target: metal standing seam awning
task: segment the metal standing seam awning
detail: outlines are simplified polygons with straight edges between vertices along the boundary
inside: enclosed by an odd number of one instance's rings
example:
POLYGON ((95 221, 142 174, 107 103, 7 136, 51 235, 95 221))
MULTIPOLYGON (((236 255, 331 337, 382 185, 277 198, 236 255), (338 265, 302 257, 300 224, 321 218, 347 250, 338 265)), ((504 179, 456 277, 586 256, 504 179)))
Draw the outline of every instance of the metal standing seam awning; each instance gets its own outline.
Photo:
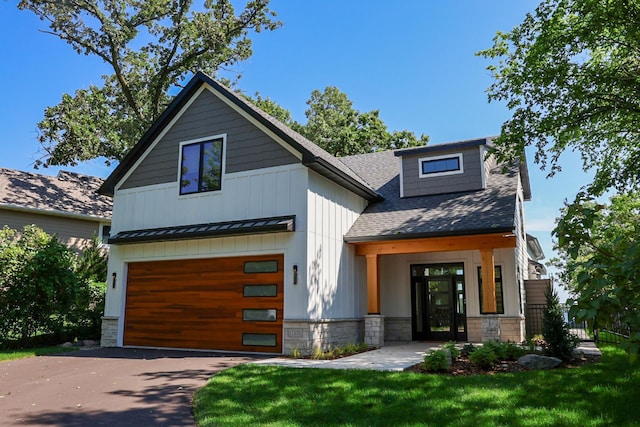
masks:
POLYGON ((108 239, 108 244, 129 244, 147 242, 155 242, 230 236, 253 234, 260 234, 280 232, 295 232, 295 215, 285 216, 209 223, 168 227, 122 231, 108 239))

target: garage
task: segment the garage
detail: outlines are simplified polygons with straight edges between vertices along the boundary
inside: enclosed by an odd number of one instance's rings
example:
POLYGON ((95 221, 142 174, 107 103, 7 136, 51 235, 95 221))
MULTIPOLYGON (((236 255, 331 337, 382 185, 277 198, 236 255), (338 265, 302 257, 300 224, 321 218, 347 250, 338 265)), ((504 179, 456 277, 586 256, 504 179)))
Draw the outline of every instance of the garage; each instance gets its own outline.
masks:
POLYGON ((132 346, 282 353, 283 284, 284 280, 283 266, 284 256, 279 254, 248 257, 216 258, 139 262, 129 263, 128 267, 125 312, 124 346, 132 346))

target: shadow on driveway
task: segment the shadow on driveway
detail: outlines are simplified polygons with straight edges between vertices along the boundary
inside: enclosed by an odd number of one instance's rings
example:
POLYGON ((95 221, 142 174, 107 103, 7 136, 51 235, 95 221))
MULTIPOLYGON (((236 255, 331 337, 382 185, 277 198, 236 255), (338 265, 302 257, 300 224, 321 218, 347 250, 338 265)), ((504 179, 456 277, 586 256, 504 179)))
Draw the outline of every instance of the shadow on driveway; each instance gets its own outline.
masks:
POLYGON ((0 425, 5 426, 23 425, 42 426, 191 426, 195 424, 191 410, 192 394, 212 376, 221 370, 265 357, 252 355, 164 350, 102 348, 55 355, 43 356, 0 363, 0 425))

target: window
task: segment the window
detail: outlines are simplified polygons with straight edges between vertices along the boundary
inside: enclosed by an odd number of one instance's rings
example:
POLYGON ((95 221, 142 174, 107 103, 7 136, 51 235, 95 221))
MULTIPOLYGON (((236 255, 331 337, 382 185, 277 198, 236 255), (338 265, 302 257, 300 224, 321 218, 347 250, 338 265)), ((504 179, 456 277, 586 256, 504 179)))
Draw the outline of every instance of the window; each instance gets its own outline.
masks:
POLYGON ((259 273, 273 273, 278 271, 278 264, 277 260, 270 260, 266 261, 246 261, 244 264, 244 274, 259 273))
POLYGON ((107 244, 109 239, 111 230, 111 226, 109 225, 102 225, 101 228, 100 233, 100 237, 101 241, 103 244, 107 244))
POLYGON ((463 162, 462 153, 457 154, 447 155, 441 156, 437 156, 419 159, 419 175, 421 178, 447 175, 463 173, 463 162))
POLYGON ((275 322, 277 319, 277 309, 243 309, 243 321, 275 322))
POLYGON ((244 285, 243 292, 243 297, 273 297, 277 296, 277 285, 273 284, 274 285, 244 285))
POLYGON ((277 344, 277 338, 276 334, 270 334, 248 333, 242 333, 242 345, 247 346, 256 346, 275 347, 277 344))
POLYGON ((223 138, 216 139, 195 143, 182 145, 181 150, 180 185, 180 194, 188 194, 220 190, 221 188, 222 164, 223 138))
MULTIPOLYGON (((499 314, 504 314, 503 289, 503 285, 501 271, 501 266, 495 266, 495 274, 496 296, 496 312, 499 314)), ((488 313, 484 310, 483 303, 482 276, 481 267, 478 267, 478 280, 479 286, 480 308, 480 314, 492 314, 494 313, 488 313)))

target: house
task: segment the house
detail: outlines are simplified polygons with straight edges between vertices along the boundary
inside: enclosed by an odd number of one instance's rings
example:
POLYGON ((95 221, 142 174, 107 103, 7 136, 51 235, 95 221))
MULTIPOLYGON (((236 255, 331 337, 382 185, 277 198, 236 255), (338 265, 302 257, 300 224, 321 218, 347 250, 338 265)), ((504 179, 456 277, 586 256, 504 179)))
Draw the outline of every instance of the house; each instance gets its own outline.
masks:
POLYGON ((198 72, 101 186, 100 193, 114 198, 108 287, 101 345, 178 348, 283 353, 364 340, 374 347, 391 340, 437 340, 478 341, 490 339, 521 341, 525 338, 524 279, 529 276, 523 201, 531 199, 526 163, 505 167, 486 154, 492 140, 486 138, 337 159, 204 74, 198 72))
POLYGON ((56 234, 61 242, 77 251, 81 251, 95 235, 105 240, 109 237, 112 203, 111 198, 97 194, 97 191, 104 181, 99 178, 60 170, 56 177, 10 169, 0 168, 0 225, 21 231, 25 225, 35 224, 49 234, 56 234))

